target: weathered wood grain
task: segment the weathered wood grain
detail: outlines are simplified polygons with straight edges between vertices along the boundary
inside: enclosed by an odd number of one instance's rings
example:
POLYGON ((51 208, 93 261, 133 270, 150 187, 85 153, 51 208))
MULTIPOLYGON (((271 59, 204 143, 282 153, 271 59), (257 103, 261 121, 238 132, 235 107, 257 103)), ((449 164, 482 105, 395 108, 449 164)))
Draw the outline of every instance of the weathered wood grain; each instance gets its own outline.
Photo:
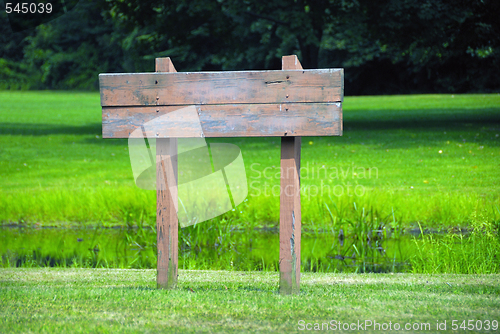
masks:
POLYGON ((162 73, 112 74, 100 74, 101 106, 130 106, 175 105, 239 104, 254 103, 269 103, 320 102, 325 103, 342 102, 343 90, 343 69, 321 69, 315 70, 257 71, 222 72, 196 72, 162 73))
MULTIPOLYGON (((300 165, 301 141, 300 134, 295 133, 296 137, 281 137, 281 156, 280 165, 281 169, 280 190, 280 258, 279 262, 280 266, 280 281, 279 285, 281 294, 289 294, 298 293, 300 289, 301 223, 300 180, 300 165)), ((282 58, 282 66, 283 70, 294 69, 301 69, 302 67, 296 55, 292 56, 286 56, 282 58)), ((336 123, 338 125, 338 118, 336 123)))
MULTIPOLYGON (((173 138, 156 140, 156 178, 157 200, 157 288, 170 289, 175 288, 177 284, 178 266, 178 220, 176 207, 177 199, 177 139, 173 138)), ((156 58, 156 71, 176 71, 170 59, 170 58, 156 58)))
MULTIPOLYGON (((342 107, 340 103, 298 103, 294 104, 235 105, 195 105, 204 137, 244 137, 267 136, 341 136, 342 107)), ((134 130, 154 120, 161 120, 160 117, 179 110, 184 106, 152 106, 150 107, 103 107, 102 122, 104 138, 128 138, 134 130)), ((145 127, 147 138, 175 138, 200 137, 200 131, 190 116, 182 120, 177 117, 170 122, 155 121, 157 125, 145 127)))

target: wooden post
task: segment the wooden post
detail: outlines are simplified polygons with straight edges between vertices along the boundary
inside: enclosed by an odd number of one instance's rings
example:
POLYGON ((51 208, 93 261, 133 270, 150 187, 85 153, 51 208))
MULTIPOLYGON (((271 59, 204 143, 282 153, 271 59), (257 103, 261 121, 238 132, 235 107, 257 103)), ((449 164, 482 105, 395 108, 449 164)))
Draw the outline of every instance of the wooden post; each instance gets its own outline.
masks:
MULTIPOLYGON (((300 191, 300 161, 301 137, 281 137, 281 154, 280 221, 280 294, 291 294, 298 293, 300 289, 300 278, 301 214, 300 191)), ((282 70, 288 70, 303 69, 296 55, 282 57, 282 70)))
MULTIPOLYGON (((175 288, 177 284, 178 268, 178 219, 176 210, 177 194, 177 138, 156 139, 156 179, 157 201, 157 288, 170 289, 175 288)), ((170 58, 156 58, 156 72, 176 72, 170 58)))

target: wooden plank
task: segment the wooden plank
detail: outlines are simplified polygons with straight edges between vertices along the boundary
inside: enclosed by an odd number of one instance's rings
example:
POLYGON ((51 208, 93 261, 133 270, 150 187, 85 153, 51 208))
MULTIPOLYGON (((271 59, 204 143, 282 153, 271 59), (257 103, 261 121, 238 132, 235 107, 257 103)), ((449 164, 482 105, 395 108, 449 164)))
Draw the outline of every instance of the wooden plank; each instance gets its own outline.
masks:
MULTIPOLYGON (((176 208, 177 196, 177 139, 173 138, 169 139, 156 139, 156 178, 157 200, 157 288, 170 289, 175 288, 177 284, 178 268, 178 220, 176 208)), ((170 58, 156 58, 156 71, 176 71, 170 59, 170 58)))
MULTIPOLYGON (((301 226, 300 180, 300 161, 301 141, 301 137, 281 137, 281 168, 280 191, 280 284, 280 294, 292 294, 299 293, 300 289, 301 226)), ((301 69, 302 67, 296 55, 292 56, 286 56, 282 58, 282 66, 283 70, 294 69, 301 69)), ((313 108, 318 107, 314 103, 313 108)))
POLYGON ((160 105, 192 105, 250 103, 282 103, 305 102, 320 102, 325 103, 342 102, 343 80, 343 69, 321 69, 317 70, 260 71, 220 72, 197 72, 163 73, 111 74, 100 74, 101 106, 137 106, 160 105))
MULTIPOLYGON (((245 137, 268 136, 337 136, 342 135, 342 107, 340 103, 295 103, 291 104, 233 105, 195 105, 199 119, 194 122, 191 117, 181 118, 177 117, 169 122, 156 122, 155 126, 145 127, 147 138, 171 138, 200 137, 199 125, 194 123, 200 122, 204 137, 245 137)), ((103 127, 103 138, 129 138, 133 131, 145 124, 170 113, 179 110, 182 106, 149 106, 147 107, 103 107, 102 121, 103 127)))

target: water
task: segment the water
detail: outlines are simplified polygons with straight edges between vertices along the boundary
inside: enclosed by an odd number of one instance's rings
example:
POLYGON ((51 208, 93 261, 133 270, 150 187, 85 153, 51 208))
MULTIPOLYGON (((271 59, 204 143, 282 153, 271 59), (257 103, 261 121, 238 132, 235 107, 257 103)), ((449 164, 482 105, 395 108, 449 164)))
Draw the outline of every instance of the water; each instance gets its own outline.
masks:
MULTIPOLYGON (((55 228, 4 227, 0 229, 0 245, 1 265, 5 267, 28 267, 32 266, 134 268, 156 268, 156 231, 150 227, 127 228, 55 228)), ((407 270, 407 257, 412 251, 414 236, 406 235, 397 237, 389 231, 375 230, 358 237, 359 233, 344 234, 343 231, 303 232, 301 246, 302 271, 341 272, 398 272, 407 270)), ((189 227, 179 231, 179 269, 259 270, 274 271, 279 269, 279 235, 277 230, 260 230, 254 229, 238 230, 228 225, 222 226, 189 227)))

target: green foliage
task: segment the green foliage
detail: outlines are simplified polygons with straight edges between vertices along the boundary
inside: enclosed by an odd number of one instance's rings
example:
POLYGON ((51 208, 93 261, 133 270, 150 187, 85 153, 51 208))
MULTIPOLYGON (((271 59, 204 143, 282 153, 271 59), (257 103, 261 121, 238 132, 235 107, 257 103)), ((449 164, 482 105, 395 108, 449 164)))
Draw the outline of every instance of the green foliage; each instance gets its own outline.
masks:
POLYGON ((37 85, 37 81, 33 81, 33 74, 30 74, 29 70, 25 63, 18 63, 5 59, 0 59, 0 90, 19 90, 36 89, 42 87, 37 85))
POLYGON ((443 0, 431 1, 408 0, 404 1, 388 0, 383 3, 368 2, 368 10, 376 12, 381 16, 370 16, 368 21, 373 33, 387 47, 392 63, 404 64, 408 75, 415 85, 413 89, 430 93, 436 89, 452 92, 499 90, 499 83, 494 73, 500 69, 500 24, 495 18, 500 11, 500 4, 496 1, 449 1, 443 0))
POLYGON ((500 25, 497 17, 500 7, 498 1, 402 0, 367 1, 305 0, 290 1, 280 0, 243 2, 235 0, 205 1, 161 0, 94 0, 79 2, 71 11, 52 21, 41 25, 35 30, 13 33, 5 27, 0 28, 0 57, 18 64, 15 72, 24 80, 27 74, 29 83, 20 85, 3 83, 5 88, 60 89, 97 89, 97 74, 103 72, 141 72, 154 70, 154 57, 170 56, 180 71, 263 69, 280 69, 282 55, 297 54, 305 68, 345 67, 346 95, 442 92, 486 92, 499 91, 500 80, 496 74, 500 69, 500 25))
MULTIPOLYGON (((101 14, 105 2, 99 1, 80 1, 71 11, 47 23, 39 25, 35 30, 15 33, 7 33, 4 39, 18 40, 22 38, 22 50, 11 42, 0 47, 0 55, 10 66, 9 77, 5 80, 8 84, 4 88, 17 89, 21 88, 36 89, 65 89, 98 90, 98 73, 119 70, 120 47, 110 38, 113 26, 112 22, 104 20, 101 14), (15 78, 19 78, 20 84, 15 84, 15 78)), ((6 76, 3 64, 0 68, 0 80, 6 76)))

